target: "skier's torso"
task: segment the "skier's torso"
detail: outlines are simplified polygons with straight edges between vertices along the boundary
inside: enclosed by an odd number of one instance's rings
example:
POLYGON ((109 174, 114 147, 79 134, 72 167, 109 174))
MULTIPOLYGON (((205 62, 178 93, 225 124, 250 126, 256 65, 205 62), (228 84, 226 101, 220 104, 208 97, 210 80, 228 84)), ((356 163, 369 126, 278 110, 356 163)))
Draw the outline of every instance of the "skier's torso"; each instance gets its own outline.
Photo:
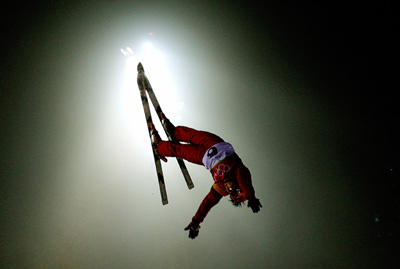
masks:
POLYGON ((226 189, 223 183, 232 179, 236 180, 235 173, 236 166, 240 160, 237 155, 234 153, 225 158, 225 159, 219 162, 212 168, 211 173, 213 177, 214 181, 214 185, 213 186, 215 190, 219 192, 222 196, 225 196, 229 194, 226 189))
POLYGON ((214 145, 208 149, 204 155, 203 159, 203 163, 206 168, 211 172, 214 182, 213 186, 215 190, 219 192, 223 197, 229 194, 226 190, 223 183, 230 179, 235 177, 235 171, 234 167, 240 160, 236 154, 234 149, 231 144, 226 142, 222 142, 214 145))

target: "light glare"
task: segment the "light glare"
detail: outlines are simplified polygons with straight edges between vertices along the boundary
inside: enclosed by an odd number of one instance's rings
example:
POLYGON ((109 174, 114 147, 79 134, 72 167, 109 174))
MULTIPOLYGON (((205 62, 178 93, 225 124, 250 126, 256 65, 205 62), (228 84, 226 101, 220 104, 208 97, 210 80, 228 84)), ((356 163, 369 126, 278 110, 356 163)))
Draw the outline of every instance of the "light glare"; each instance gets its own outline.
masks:
POLYGON ((153 49, 153 45, 150 43, 145 43, 143 46, 145 50, 149 51, 153 49))
MULTIPOLYGON (((129 130, 130 133, 141 137, 137 140, 144 141, 148 141, 143 114, 143 110, 139 94, 136 80, 137 74, 137 65, 140 61, 145 69, 146 74, 155 92, 163 110, 171 120, 179 120, 182 118, 177 114, 182 112, 183 106, 183 102, 178 102, 175 89, 171 80, 172 76, 166 65, 165 58, 165 53, 162 53, 149 42, 142 44, 141 49, 135 49, 135 54, 130 47, 126 47, 126 50, 120 49, 126 57, 126 63, 124 87, 121 92, 120 100, 118 108, 120 114, 119 118, 124 119, 123 121, 128 126, 144 126, 142 131, 137 131, 129 130), (127 115, 130 120, 126 119, 127 115), (132 110, 134 107, 136 111, 132 110), (131 125, 134 121, 135 123, 131 125)), ((156 115, 152 115, 157 128, 158 122, 156 115)), ((143 150, 149 150, 146 143, 143 150)))

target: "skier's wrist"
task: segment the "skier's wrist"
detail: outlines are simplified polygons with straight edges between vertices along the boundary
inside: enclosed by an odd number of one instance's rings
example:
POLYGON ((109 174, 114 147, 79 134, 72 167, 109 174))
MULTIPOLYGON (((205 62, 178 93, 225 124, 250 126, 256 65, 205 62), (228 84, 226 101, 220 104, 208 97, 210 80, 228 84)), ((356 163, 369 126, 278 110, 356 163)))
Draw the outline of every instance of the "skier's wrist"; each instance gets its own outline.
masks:
POLYGON ((258 200, 260 199, 258 199, 254 196, 253 196, 249 199, 248 200, 249 203, 253 203, 258 200))
POLYGON ((196 220, 193 218, 189 225, 190 226, 194 228, 194 229, 198 229, 200 226, 200 222, 196 220))

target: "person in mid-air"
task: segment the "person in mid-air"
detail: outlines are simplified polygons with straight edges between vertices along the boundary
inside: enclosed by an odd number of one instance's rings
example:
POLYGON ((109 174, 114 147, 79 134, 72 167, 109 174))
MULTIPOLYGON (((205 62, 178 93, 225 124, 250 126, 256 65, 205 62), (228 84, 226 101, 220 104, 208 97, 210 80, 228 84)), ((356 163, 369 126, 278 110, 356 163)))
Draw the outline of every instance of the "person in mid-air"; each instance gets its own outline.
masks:
POLYGON ((203 165, 211 172, 214 182, 209 193, 207 194, 189 225, 185 229, 185 231, 189 230, 189 238, 194 239, 199 235, 200 224, 205 218, 210 209, 219 202, 222 197, 229 195, 233 205, 237 207, 242 205, 248 199, 248 205, 254 213, 259 212, 262 206, 259 201, 255 196, 255 192, 252 184, 250 171, 243 163, 235 151, 231 144, 226 142, 218 136, 209 132, 199 131, 188 127, 180 126, 175 127, 162 113, 162 122, 167 132, 174 140, 184 142, 186 144, 181 144, 177 142, 166 141, 162 141, 157 132, 153 132, 151 137, 154 150, 162 160, 166 161, 166 157, 179 157, 195 164, 203 165))

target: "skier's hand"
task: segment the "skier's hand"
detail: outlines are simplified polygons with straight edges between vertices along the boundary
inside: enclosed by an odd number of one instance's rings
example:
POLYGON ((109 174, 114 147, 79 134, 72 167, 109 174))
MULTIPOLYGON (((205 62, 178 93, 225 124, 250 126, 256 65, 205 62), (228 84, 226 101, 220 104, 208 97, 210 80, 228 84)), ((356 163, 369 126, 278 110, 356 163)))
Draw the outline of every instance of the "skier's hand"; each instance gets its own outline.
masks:
POLYGON ((254 198, 248 202, 248 208, 249 206, 252 210, 254 214, 255 213, 259 212, 261 207, 262 207, 261 202, 260 204, 259 199, 255 198, 254 198))
POLYGON ((192 239, 194 239, 198 236, 200 227, 200 225, 192 221, 184 230, 186 231, 189 230, 189 234, 188 237, 192 239))

